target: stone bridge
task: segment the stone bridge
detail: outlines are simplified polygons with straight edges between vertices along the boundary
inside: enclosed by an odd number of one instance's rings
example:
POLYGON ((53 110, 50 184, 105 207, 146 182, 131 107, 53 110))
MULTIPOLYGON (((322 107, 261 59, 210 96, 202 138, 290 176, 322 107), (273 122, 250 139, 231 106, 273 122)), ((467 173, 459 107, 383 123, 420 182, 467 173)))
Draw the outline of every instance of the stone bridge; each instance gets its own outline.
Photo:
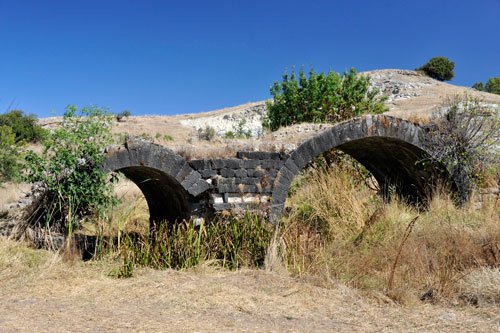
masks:
POLYGON ((343 122, 325 130, 305 141, 295 150, 289 154, 274 152, 238 152, 235 158, 200 159, 188 161, 168 148, 138 139, 129 141, 120 146, 109 147, 106 152, 107 156, 102 168, 107 172, 116 171, 122 173, 139 187, 147 200, 151 222, 171 221, 193 218, 210 218, 223 210, 232 211, 258 210, 274 220, 280 218, 292 180, 307 163, 320 154, 331 149, 338 149, 352 156, 370 171, 383 189, 393 188, 401 195, 414 200, 424 200, 429 197, 439 173, 431 167, 424 168, 419 161, 430 157, 430 153, 426 151, 422 144, 422 136, 426 134, 422 128, 408 121, 388 116, 378 115, 365 115, 343 122))

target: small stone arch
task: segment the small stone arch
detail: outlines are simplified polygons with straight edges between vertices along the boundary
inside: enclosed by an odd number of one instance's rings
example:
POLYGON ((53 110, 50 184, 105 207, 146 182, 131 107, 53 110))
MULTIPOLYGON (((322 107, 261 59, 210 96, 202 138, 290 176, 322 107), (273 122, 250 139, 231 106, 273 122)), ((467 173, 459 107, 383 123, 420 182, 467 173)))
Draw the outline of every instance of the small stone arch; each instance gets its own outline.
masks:
POLYGON ((209 188, 208 184, 202 179, 200 173, 193 169, 185 159, 168 148, 137 138, 125 142, 124 145, 108 147, 106 151, 106 157, 101 168, 105 172, 121 172, 138 186, 146 198, 150 214, 150 221, 151 225, 165 221, 174 222, 175 220, 190 219, 194 199, 209 188))
POLYGON ((429 166, 424 168, 419 162, 432 156, 424 147, 421 139, 425 134, 423 129, 414 123, 402 119, 381 115, 366 115, 347 120, 325 130, 304 142, 293 152, 279 171, 274 184, 271 203, 271 215, 273 219, 280 219, 291 182, 303 167, 314 158, 324 152, 334 148, 338 149, 352 156, 368 169, 373 175, 381 186, 384 191, 393 186, 399 194, 415 201, 422 201, 428 199, 437 179, 443 177, 443 172, 429 166))

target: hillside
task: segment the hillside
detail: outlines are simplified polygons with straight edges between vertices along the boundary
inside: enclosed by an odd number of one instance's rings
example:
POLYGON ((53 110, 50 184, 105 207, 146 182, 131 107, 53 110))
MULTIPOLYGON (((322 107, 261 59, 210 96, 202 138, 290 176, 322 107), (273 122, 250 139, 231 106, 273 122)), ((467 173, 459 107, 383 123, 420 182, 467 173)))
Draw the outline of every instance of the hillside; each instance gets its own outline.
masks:
MULTIPOLYGON (((156 115, 142 116, 133 116, 122 122, 116 122, 113 131, 117 143, 122 141, 124 133, 137 136, 143 135, 159 143, 169 147, 186 157, 207 157, 230 156, 239 150, 266 150, 277 151, 282 150, 289 151, 294 149, 299 143, 328 125, 302 124, 283 129, 273 133, 266 133, 262 127, 262 119, 266 111, 265 100, 212 111, 172 116, 160 116, 156 115), (224 139, 224 134, 230 131, 234 133, 240 128, 244 132, 250 132, 253 138, 244 140, 232 139, 224 139), (207 125, 215 130, 216 136, 211 142, 198 139, 198 129, 203 130, 207 125), (166 139, 165 135, 170 136, 172 140, 166 139)), ((390 109, 385 114, 418 122, 427 122, 442 111, 448 100, 456 96, 465 94, 482 99, 485 103, 500 104, 500 96, 435 80, 411 70, 387 69, 359 73, 371 77, 371 86, 387 97, 386 106, 390 109)), ((55 126, 60 118, 40 118, 40 122, 48 127, 55 126)))

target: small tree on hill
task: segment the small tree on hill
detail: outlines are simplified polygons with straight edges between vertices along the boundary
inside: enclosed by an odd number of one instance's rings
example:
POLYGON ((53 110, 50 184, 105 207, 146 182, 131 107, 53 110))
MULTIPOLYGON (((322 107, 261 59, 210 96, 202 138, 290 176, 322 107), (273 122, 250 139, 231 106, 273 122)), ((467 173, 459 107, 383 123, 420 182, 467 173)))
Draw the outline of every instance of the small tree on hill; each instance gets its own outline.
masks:
POLYGON ((451 80, 454 76, 454 68, 455 64, 445 57, 433 57, 425 64, 421 67, 416 70, 424 71, 423 72, 430 77, 431 77, 440 81, 446 81, 451 80))
POLYGON ((123 111, 122 112, 117 114, 116 117, 117 121, 119 122, 124 121, 124 118, 128 118, 131 114, 131 112, 127 110, 123 111))
POLYGON ((36 116, 33 114, 26 115, 23 111, 19 110, 13 110, 0 116, 0 126, 4 125, 10 127, 15 135, 15 142, 28 141, 37 141, 43 138, 44 132, 40 125, 38 125, 36 116))
POLYGON ((376 90, 370 90, 370 78, 366 76, 358 76, 354 68, 341 75, 330 70, 327 74, 321 73, 317 74, 311 66, 308 79, 302 67, 300 71, 298 81, 293 70, 290 76, 285 70, 281 84, 277 80, 270 89, 273 101, 267 103, 268 114, 264 121, 264 126, 276 131, 281 126, 286 126, 303 122, 326 122, 332 123, 348 119, 361 114, 370 113, 380 113, 384 111, 383 98, 378 96, 376 90))
POLYGON ((485 91, 490 92, 488 93, 499 94, 500 96, 500 77, 493 77, 489 79, 485 85, 485 91))
POLYGON ((481 82, 477 82, 471 87, 474 89, 480 91, 485 91, 485 88, 483 83, 481 82))

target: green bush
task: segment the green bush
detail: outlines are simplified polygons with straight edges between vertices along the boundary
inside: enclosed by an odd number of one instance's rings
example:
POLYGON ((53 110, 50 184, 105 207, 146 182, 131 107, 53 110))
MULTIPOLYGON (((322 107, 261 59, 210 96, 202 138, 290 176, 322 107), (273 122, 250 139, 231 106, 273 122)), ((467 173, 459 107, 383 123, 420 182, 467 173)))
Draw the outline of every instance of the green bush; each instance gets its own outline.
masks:
POLYGON ((20 110, 14 110, 7 113, 0 115, 0 126, 3 125, 9 126, 15 134, 15 142, 26 141, 38 141, 42 139, 45 131, 38 125, 36 116, 32 114, 26 115, 20 110))
POLYGON ((31 182, 40 182, 45 190, 43 195, 36 204, 36 212, 27 223, 33 225, 41 224, 50 227, 50 231, 61 232, 71 234, 73 228, 77 226, 81 217, 94 214, 99 215, 103 213, 105 209, 115 202, 112 192, 112 185, 106 181, 106 174, 98 168, 104 160, 104 148, 112 142, 111 128, 112 116, 105 110, 96 107, 82 108, 79 113, 76 107, 69 105, 64 114, 61 127, 51 132, 43 142, 44 150, 40 156, 30 151, 26 157, 26 181, 31 182))
POLYGON ((433 57, 425 64, 421 67, 416 69, 422 71, 427 75, 432 78, 436 79, 440 81, 446 81, 451 80, 454 76, 454 68, 455 64, 445 57, 433 57))
POLYGON ((382 113, 385 109, 382 97, 377 97, 377 90, 370 90, 370 78, 366 76, 358 76, 354 68, 340 76, 337 72, 329 71, 327 75, 323 73, 317 74, 312 67, 307 78, 302 67, 298 81, 293 70, 291 76, 285 71, 281 84, 277 80, 270 89, 273 101, 267 103, 268 115, 264 120, 263 126, 275 131, 281 126, 286 126, 303 122, 336 122, 348 119, 361 114, 372 113, 382 113))
POLYGON ((488 93, 499 94, 500 96, 500 77, 494 77, 496 78, 491 77, 486 83, 485 86, 485 91, 490 92, 488 93))
POLYGON ((474 89, 480 91, 485 91, 485 88, 483 83, 481 82, 477 82, 471 87, 474 89))
POLYGON ((20 175, 20 165, 21 155, 20 150, 22 147, 22 142, 16 142, 16 135, 9 126, 5 125, 0 125, 0 185, 6 181, 17 180, 20 175))
POLYGON ((124 121, 124 118, 128 118, 131 114, 131 112, 127 110, 125 110, 120 113, 116 114, 116 118, 118 122, 124 121))

